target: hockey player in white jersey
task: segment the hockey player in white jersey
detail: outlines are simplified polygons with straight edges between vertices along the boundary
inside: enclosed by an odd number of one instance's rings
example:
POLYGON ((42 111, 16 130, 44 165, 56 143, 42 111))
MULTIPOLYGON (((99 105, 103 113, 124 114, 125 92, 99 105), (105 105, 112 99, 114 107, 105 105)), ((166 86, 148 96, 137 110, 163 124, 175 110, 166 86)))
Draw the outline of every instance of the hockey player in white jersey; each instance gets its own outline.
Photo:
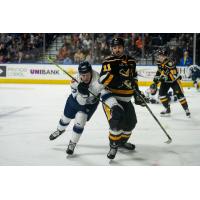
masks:
POLYGON ((188 68, 188 78, 191 78, 193 82, 194 86, 197 90, 199 90, 199 86, 198 79, 200 79, 200 66, 196 65, 190 65, 188 68))
MULTIPOLYGON (((63 115, 62 115, 57 127, 57 130, 50 135, 49 140, 53 140, 60 136, 63 132, 64 133, 71 120, 74 119, 74 123, 72 135, 66 152, 68 154, 73 154, 75 147, 79 140, 83 132, 86 122, 90 120, 96 109, 99 103, 99 99, 100 95, 103 96, 108 96, 108 93, 104 90, 104 86, 98 82, 99 77, 99 73, 93 70, 89 62, 85 61, 80 63, 78 69, 78 74, 76 78, 77 82, 72 79, 71 87, 72 93, 68 98, 65 106, 63 115)), ((106 99, 105 104, 110 107, 117 105, 117 101, 111 97, 106 99)))
MULTIPOLYGON (((149 88, 144 92, 146 99, 147 103, 155 104, 159 104, 160 103, 159 94, 159 90, 156 84, 154 83, 152 84, 151 84, 149 88)), ((177 100, 177 96, 173 94, 173 91, 171 90, 169 90, 166 96, 167 96, 167 97, 170 103, 171 102, 176 102, 177 100)))
POLYGON ((153 84, 151 84, 149 88, 144 92, 147 102, 148 103, 157 104, 159 103, 158 90, 157 86, 154 82, 153 84))

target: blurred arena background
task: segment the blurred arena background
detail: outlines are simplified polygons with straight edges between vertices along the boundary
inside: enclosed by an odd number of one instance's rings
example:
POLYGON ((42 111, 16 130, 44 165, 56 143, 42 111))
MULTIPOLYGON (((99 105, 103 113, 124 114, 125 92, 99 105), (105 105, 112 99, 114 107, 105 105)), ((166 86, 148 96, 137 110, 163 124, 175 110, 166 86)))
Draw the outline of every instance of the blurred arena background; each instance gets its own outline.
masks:
POLYGON ((69 78, 65 76, 62 72, 54 66, 48 64, 47 56, 51 56, 58 64, 63 65, 63 68, 72 74, 76 73, 77 64, 84 60, 86 60, 95 65, 97 70, 106 56, 110 55, 110 49, 109 45, 112 38, 120 36, 125 39, 126 52, 136 58, 138 67, 139 81, 140 85, 149 85, 153 77, 156 70, 156 56, 155 52, 162 47, 168 49, 170 56, 176 63, 183 78, 183 86, 192 86, 192 84, 187 77, 187 67, 193 64, 200 64, 200 58, 199 54, 200 44, 200 34, 192 33, 61 33, 0 33, 0 83, 48 83, 58 84, 69 83, 69 78))

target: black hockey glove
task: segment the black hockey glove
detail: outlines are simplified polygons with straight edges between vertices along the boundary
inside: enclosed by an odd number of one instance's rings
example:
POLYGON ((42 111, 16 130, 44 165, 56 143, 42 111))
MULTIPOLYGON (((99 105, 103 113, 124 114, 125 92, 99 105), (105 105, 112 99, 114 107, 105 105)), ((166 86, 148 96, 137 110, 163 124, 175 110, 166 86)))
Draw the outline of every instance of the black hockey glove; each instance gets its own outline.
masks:
POLYGON ((155 76, 153 80, 153 81, 157 86, 158 82, 159 84, 160 78, 159 76, 155 76))
POLYGON ((145 97, 145 99, 146 103, 150 103, 150 98, 149 97, 145 97))
POLYGON ((146 106, 146 103, 144 102, 147 102, 145 95, 143 94, 144 93, 139 90, 138 89, 136 93, 136 90, 134 95, 135 103, 137 105, 144 106, 142 107, 146 106))
POLYGON ((117 130, 117 132, 120 128, 118 127, 121 120, 123 119, 124 111, 120 106, 116 105, 112 107, 111 110, 111 119, 109 121, 110 126, 111 130, 117 130))
POLYGON ((166 82, 168 79, 168 77, 164 75, 161 75, 159 81, 162 83, 166 82))
POLYGON ((151 99, 148 101, 152 104, 158 104, 160 102, 156 101, 156 99, 151 99))
POLYGON ((88 92, 89 85, 83 82, 80 82, 78 85, 77 90, 78 88, 78 91, 80 94, 89 96, 89 90, 88 92))
POLYGON ((180 74, 178 78, 180 80, 182 80, 182 76, 180 74))

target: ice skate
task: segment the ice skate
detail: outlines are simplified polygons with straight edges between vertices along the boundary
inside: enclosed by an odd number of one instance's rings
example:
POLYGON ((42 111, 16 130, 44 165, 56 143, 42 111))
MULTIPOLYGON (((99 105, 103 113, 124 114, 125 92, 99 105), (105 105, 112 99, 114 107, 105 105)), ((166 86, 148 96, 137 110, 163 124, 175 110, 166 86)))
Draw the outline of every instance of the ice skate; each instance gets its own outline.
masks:
POLYGON ((125 142, 127 143, 122 143, 119 147, 119 148, 123 148, 129 150, 135 150, 135 145, 131 143, 125 142))
POLYGON ((52 133, 49 137, 50 140, 53 140, 60 136, 61 134, 65 132, 65 130, 61 131, 57 129, 56 131, 52 133))
POLYGON ((66 152, 68 155, 72 155, 74 152, 75 146, 76 148, 76 143, 74 143, 70 140, 68 147, 66 151, 66 152))
POLYGON ((169 106, 168 108, 160 113, 160 116, 165 117, 166 116, 170 116, 171 110, 169 106))
POLYGON ((110 146, 110 149, 107 155, 108 158, 110 159, 114 159, 116 155, 118 149, 117 145, 116 147, 110 146))
POLYGON ((186 111, 186 115, 189 119, 191 116, 191 114, 188 108, 187 110, 186 108, 185 113, 186 111))

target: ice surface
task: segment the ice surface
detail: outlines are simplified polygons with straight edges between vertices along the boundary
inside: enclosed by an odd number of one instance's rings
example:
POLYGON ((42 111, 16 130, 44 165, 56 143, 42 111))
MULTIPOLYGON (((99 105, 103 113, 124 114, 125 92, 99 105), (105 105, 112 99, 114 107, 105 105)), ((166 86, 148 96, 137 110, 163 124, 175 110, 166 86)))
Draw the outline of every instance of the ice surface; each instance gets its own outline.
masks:
MULTIPOLYGON (((71 123, 66 132, 54 141, 49 141, 48 137, 56 128, 59 119, 70 91, 69 86, 63 85, 28 85, 0 84, 0 165, 41 165, 84 165, 88 166, 93 165, 97 166, 102 165, 110 165, 153 166, 165 165, 169 166, 196 165, 200 165, 200 94, 193 88, 189 89, 185 88, 185 94, 188 101, 192 116, 190 119, 186 117, 184 111, 179 103, 173 103, 171 106, 172 113, 171 117, 161 118, 158 113, 163 109, 161 105, 150 105, 150 107, 174 141, 170 144, 163 143, 168 139, 145 107, 135 106, 138 119, 138 122, 130 141, 136 144, 136 150, 133 152, 123 151, 119 151, 114 161, 109 161, 106 156, 109 149, 108 134, 108 125, 101 104, 99 106, 93 117, 87 124, 73 157, 67 157, 65 151, 69 141, 73 123, 71 123)), ((141 87, 141 91, 146 89, 141 87)))

